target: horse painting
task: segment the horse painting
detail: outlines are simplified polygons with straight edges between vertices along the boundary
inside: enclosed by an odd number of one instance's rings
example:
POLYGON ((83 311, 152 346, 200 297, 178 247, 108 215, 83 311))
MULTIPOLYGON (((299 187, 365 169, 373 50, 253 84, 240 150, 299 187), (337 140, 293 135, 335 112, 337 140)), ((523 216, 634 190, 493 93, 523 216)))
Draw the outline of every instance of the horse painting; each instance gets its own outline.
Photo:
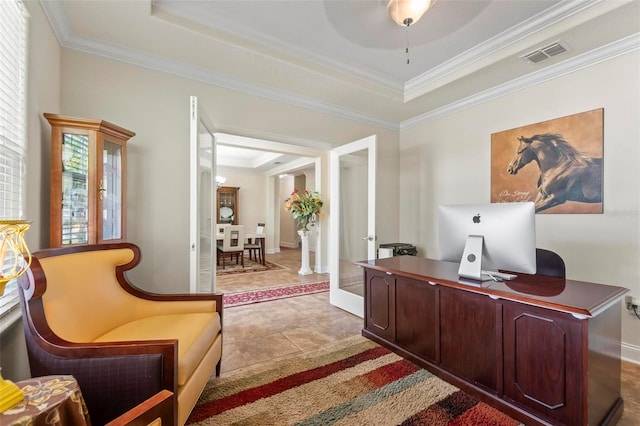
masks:
POLYGON ((537 184, 538 192, 535 202, 535 209, 537 213, 569 201, 574 201, 588 203, 602 203, 602 191, 603 159, 590 157, 571 146, 560 134, 538 134, 528 138, 520 136, 515 158, 509 163, 507 171, 510 175, 516 175, 521 168, 533 161, 537 163, 540 173, 537 184))

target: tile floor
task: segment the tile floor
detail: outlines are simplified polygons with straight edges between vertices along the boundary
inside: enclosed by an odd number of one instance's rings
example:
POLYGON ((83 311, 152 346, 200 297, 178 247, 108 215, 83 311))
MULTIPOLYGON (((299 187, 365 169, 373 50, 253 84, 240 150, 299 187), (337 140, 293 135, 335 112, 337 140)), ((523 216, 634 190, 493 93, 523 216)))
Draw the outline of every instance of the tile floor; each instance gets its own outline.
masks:
MULTIPOLYGON (((222 374, 232 374, 235 370, 273 361, 277 359, 316 350, 326 345, 341 339, 360 334, 363 325, 361 319, 330 305, 328 292, 224 309, 224 338, 222 374)), ((267 256, 267 260, 289 267, 288 271, 272 271, 261 273, 247 274, 240 279, 237 275, 218 278, 218 291, 239 291, 290 283, 319 281, 329 279, 327 274, 298 275, 299 261, 299 250, 284 250, 277 254, 267 256)), ((640 365, 627 362, 622 362, 622 396, 625 402, 625 410, 618 426, 640 426, 640 365)))
MULTIPOLYGON (((228 292, 244 291, 276 286, 282 285, 325 281, 329 279, 329 274, 323 274, 313 273, 309 275, 300 275, 297 273, 300 268, 301 260, 300 249, 283 249, 278 253, 266 255, 266 260, 270 262, 278 264, 285 267, 285 269, 274 270, 254 273, 247 273, 218 276, 216 280, 216 290, 223 293, 228 292)), ((313 271, 315 263, 315 257, 311 252, 310 259, 310 266, 313 271)))

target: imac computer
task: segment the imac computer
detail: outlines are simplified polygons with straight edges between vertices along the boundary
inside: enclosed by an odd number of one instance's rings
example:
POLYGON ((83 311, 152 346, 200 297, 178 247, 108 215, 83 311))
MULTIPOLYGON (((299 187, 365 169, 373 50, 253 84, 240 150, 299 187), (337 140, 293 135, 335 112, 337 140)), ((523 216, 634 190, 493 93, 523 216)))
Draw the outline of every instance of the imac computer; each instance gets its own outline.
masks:
POLYGON ((514 279, 516 275, 498 271, 500 270, 530 274, 536 274, 535 206, 533 202, 516 202, 510 203, 475 204, 463 205, 448 205, 439 207, 438 218, 439 243, 441 260, 460 262, 459 273, 460 278, 480 281, 514 279))

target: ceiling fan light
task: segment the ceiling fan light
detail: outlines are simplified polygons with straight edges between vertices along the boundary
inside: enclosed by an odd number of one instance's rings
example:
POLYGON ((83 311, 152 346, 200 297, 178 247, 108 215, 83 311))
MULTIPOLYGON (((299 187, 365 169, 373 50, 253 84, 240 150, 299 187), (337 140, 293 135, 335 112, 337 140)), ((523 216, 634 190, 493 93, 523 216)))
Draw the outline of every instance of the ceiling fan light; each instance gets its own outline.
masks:
POLYGON ((432 0, 390 0, 387 6, 387 11, 392 20, 401 26, 407 26, 415 24, 426 12, 432 4, 432 0))

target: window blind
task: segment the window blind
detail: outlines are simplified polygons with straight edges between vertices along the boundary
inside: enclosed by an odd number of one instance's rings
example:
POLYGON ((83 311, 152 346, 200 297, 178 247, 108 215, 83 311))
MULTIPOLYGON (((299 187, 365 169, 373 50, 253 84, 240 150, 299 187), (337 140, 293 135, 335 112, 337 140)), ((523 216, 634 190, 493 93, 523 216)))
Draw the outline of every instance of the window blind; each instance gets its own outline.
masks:
MULTIPOLYGON (((12 0, 8 1, 0 1, 0 219, 24 219, 25 193, 26 123, 25 100, 26 71, 27 15, 23 1, 12 0)), ((15 281, 8 284, 4 294, 0 299, 0 333, 19 315, 17 287, 15 281)))

